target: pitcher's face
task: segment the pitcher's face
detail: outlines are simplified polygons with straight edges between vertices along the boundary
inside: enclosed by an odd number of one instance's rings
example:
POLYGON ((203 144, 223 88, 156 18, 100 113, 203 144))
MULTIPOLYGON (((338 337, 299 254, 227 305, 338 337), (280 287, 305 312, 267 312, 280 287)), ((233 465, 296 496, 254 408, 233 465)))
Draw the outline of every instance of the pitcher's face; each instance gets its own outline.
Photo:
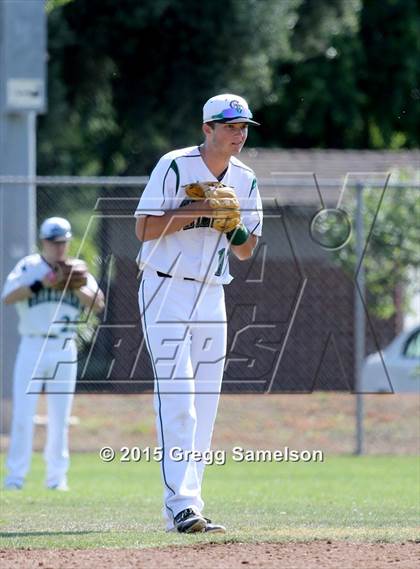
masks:
POLYGON ((230 156, 239 154, 246 141, 248 134, 248 127, 246 123, 218 123, 214 123, 214 128, 209 127, 206 130, 206 141, 212 149, 222 154, 230 156))

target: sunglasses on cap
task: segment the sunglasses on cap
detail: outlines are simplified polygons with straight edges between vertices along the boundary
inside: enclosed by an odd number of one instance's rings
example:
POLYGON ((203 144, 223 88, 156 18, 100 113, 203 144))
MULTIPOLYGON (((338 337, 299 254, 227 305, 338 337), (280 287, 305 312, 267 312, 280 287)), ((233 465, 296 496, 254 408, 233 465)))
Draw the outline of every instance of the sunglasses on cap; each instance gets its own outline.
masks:
POLYGON ((249 109, 244 109, 239 103, 235 105, 225 109, 221 112, 215 115, 212 115, 212 120, 216 120, 231 119, 241 118, 252 119, 253 116, 249 109))

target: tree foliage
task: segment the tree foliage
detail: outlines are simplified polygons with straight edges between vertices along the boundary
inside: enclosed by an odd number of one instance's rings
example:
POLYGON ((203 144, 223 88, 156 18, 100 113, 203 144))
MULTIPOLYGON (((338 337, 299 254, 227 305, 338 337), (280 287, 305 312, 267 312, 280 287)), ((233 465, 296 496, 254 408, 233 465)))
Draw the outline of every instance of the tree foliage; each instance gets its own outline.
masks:
MULTIPOLYGON (((363 261, 365 272, 366 289, 368 304, 372 313, 381 318, 389 318, 396 312, 395 293, 398 286, 402 286, 404 310, 407 314, 414 287, 419 285, 413 282, 413 274, 420 269, 420 254, 418 221, 420 217, 420 208, 419 189, 408 186, 404 188, 386 188, 383 194, 379 188, 365 188, 363 192, 364 221, 367 244, 363 261)), ((349 275, 354 276, 356 265, 355 240, 351 239, 346 246, 337 251, 336 259, 349 275)), ((404 183, 404 175, 399 181, 404 183)))
POLYGON ((364 63, 360 79, 360 88, 365 94, 365 103, 363 107, 365 118, 365 131, 361 143, 367 147, 380 148, 418 147, 420 126, 420 2, 416 0, 370 0, 365 2, 361 14, 360 35, 364 56, 364 63))
POLYGON ((211 0, 68 0, 48 0, 49 111, 39 122, 39 172, 74 174, 145 174, 160 154, 172 148, 194 144, 201 140, 200 119, 202 103, 213 94, 229 91, 240 93, 248 98, 263 126, 250 132, 249 145, 295 147, 375 148, 417 147, 420 127, 419 55, 420 21, 418 0, 226 0, 222 3, 211 0))
POLYGON ((418 86, 420 77, 420 20, 418 0, 332 0, 326 3, 315 0, 304 0, 300 5, 291 41, 293 49, 292 59, 278 59, 274 82, 275 90, 268 98, 259 115, 265 126, 259 132, 258 145, 294 147, 372 148, 410 148, 418 146, 418 133, 420 129, 420 91, 418 86))
POLYGON ((292 12, 298 1, 256 0, 227 0, 223 3, 191 0, 107 0, 74 1, 50 13, 49 24, 50 82, 50 111, 40 125, 40 168, 50 171, 57 171, 112 174, 121 173, 142 173, 152 165, 158 155, 173 146, 192 144, 200 140, 200 115, 203 101, 214 94, 222 91, 244 92, 255 108, 272 88, 273 61, 288 52, 287 15, 292 12))

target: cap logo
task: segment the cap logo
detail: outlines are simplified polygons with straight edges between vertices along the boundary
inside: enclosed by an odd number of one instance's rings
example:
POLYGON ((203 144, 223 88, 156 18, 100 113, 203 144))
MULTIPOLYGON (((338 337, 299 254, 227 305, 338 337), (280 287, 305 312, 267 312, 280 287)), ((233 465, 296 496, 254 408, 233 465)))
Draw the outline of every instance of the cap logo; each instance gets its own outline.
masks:
POLYGON ((65 232, 62 227, 61 227, 58 225, 54 225, 53 227, 52 225, 50 232, 51 236, 57 236, 61 235, 65 232))
POLYGON ((240 114, 241 114, 243 110, 243 106, 236 100, 232 100, 229 106, 234 109, 240 114))

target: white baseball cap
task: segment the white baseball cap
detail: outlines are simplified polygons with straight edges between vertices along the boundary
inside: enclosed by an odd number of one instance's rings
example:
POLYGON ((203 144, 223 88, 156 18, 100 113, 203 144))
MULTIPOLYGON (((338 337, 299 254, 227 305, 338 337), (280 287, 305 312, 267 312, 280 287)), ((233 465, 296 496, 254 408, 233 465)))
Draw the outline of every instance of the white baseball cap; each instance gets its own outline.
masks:
POLYGON ((222 94, 210 98, 205 104, 203 108, 203 123, 209 122, 240 123, 246 123, 256 125, 261 124, 251 119, 253 116, 245 99, 237 95, 231 94, 222 94))
POLYGON ((52 217, 45 220, 40 227, 40 231, 39 235, 40 239, 44 239, 56 242, 69 240, 72 237, 71 226, 68 220, 60 217, 52 217))

